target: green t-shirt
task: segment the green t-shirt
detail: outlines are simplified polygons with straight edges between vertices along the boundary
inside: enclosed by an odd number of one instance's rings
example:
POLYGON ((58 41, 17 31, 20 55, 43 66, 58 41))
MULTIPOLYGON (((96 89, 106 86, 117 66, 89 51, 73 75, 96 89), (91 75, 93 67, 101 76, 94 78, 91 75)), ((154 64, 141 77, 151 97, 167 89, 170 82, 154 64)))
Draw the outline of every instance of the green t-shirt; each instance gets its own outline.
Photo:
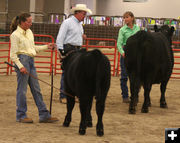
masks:
POLYGON ((124 53, 123 46, 126 45, 126 42, 129 37, 133 35, 140 30, 140 27, 135 24, 134 24, 132 29, 130 28, 126 25, 125 25, 121 28, 120 28, 117 41, 117 46, 118 50, 121 54, 122 55, 124 53))

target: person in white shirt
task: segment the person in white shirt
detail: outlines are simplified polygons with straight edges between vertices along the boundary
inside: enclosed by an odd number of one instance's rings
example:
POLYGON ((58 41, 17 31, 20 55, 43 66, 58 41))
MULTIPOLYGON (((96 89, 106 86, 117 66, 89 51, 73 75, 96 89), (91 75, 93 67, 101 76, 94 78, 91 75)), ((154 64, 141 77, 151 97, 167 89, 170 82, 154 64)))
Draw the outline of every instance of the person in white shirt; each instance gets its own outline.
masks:
POLYGON ((33 123, 33 120, 27 116, 27 104, 26 99, 27 85, 29 84, 31 91, 32 94, 39 112, 39 122, 42 123, 50 123, 58 121, 58 119, 54 117, 55 118, 52 117, 46 107, 45 103, 43 102, 43 98, 41 93, 39 84, 37 79, 34 78, 28 75, 30 74, 36 77, 37 77, 36 69, 34 65, 34 57, 39 50, 49 49, 53 49, 56 45, 52 43, 50 43, 47 45, 40 46, 36 46, 34 42, 34 36, 30 28, 32 24, 32 18, 30 14, 28 13, 23 13, 20 15, 15 17, 12 22, 10 27, 11 33, 10 38, 11 42, 10 55, 11 60, 12 60, 16 67, 15 72, 16 70, 17 76, 17 82, 16 103, 17 107, 16 112, 16 120, 17 122, 26 123, 33 123), (26 73, 28 72, 29 74, 26 73))
MULTIPOLYGON (((86 38, 86 36, 84 33, 83 27, 82 26, 82 22, 84 19, 87 13, 87 12, 91 14, 92 14, 92 12, 90 9, 89 10, 85 4, 76 4, 76 6, 71 9, 71 13, 75 14, 74 15, 65 20, 61 25, 61 26, 58 33, 56 41, 57 47, 61 54, 62 56, 64 52, 65 49, 66 51, 66 47, 71 46, 72 46, 78 49, 82 46, 83 42, 83 38, 86 38)), ((66 95, 62 92, 60 92, 60 102, 62 103, 66 103, 66 95)), ((64 83, 63 85, 64 79, 64 70, 62 73, 61 80, 61 84, 60 91, 64 91, 64 83)))

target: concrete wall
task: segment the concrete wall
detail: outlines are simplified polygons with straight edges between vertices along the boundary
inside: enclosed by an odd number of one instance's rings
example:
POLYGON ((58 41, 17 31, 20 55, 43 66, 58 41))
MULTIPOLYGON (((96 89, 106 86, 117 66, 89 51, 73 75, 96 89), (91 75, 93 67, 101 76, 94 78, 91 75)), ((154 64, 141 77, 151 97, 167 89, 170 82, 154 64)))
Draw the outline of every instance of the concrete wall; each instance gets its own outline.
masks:
POLYGON ((7 17, 6 12, 7 12, 6 7, 6 0, 0 0, 0 33, 3 33, 2 29, 5 29, 5 24, 4 24, 6 21, 7 17))
POLYGON ((64 0, 44 0, 44 12, 49 13, 53 13, 51 12, 56 13, 64 13, 64 0))
POLYGON ((35 7, 35 11, 38 12, 43 12, 44 6, 44 0, 36 0, 35 7))
POLYGON ((96 9, 97 14, 114 16, 116 15, 121 16, 126 11, 132 11, 136 17, 149 17, 166 18, 175 18, 177 19, 180 14, 180 0, 149 0, 146 2, 141 3, 129 2, 123 2, 123 0, 97 0, 97 11, 96 9))
POLYGON ((7 11, 6 0, 0 0, 0 23, 7 21, 6 20, 6 13, 7 11))
POLYGON ((12 0, 14 1, 10 0, 8 2, 8 12, 15 16, 20 13, 23 12, 29 12, 30 6, 30 0, 12 0))
MULTIPOLYGON (((68 11, 69 11, 71 6, 73 6, 78 3, 83 3, 87 4, 89 8, 93 11, 93 14, 102 15, 117 16, 115 15, 122 16, 124 12, 129 10, 133 12, 136 17, 145 17, 174 18, 178 18, 180 15, 180 0, 149 0, 146 2, 137 3, 133 2, 123 2, 123 0, 35 0, 36 4, 35 5, 35 11, 38 12, 42 11, 40 12, 52 13, 50 12, 57 13, 65 13, 69 14, 68 11)), ((30 1, 32 0, 8 0, 8 10, 10 14, 10 18, 14 16, 23 11, 29 12, 30 8, 30 1)), ((6 1, 7 0, 0 0, 0 12, 5 11, 6 1)))
MULTIPOLYGON (((38 13, 42 12, 47 13, 64 13, 64 0, 8 0, 8 21, 11 21, 13 17, 21 13, 22 12, 35 12, 37 13, 35 14, 33 13, 31 14, 33 18, 33 22, 41 22, 46 21, 48 20, 48 16, 46 15, 37 14, 38 13)), ((6 0, 0 0, 0 12, 5 10, 7 2, 6 0)), ((3 21, 2 15, 0 15, 0 17, 3 21)), ((5 19, 4 21, 6 21, 5 19)))
POLYGON ((6 0, 0 0, 0 12, 5 12, 6 10, 6 0))

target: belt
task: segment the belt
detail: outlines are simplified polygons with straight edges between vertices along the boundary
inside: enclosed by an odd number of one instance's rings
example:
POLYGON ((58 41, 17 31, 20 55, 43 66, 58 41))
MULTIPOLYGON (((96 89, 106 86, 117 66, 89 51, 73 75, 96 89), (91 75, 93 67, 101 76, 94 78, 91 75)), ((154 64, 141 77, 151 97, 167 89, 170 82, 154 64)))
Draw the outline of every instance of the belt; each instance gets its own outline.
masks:
POLYGON ((78 49, 80 49, 81 46, 77 46, 69 44, 64 44, 64 47, 72 47, 78 49))
POLYGON ((24 53, 20 53, 20 54, 17 55, 19 56, 24 55, 30 57, 30 58, 34 58, 34 56, 24 53))

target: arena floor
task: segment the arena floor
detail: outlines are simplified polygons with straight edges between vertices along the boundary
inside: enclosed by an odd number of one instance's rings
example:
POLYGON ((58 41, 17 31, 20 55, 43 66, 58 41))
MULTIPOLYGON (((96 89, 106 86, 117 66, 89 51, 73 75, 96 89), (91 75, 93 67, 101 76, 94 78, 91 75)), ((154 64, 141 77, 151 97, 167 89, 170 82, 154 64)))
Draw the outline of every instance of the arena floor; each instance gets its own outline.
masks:
MULTIPOLYGON (((167 88, 166 97, 168 109, 159 108, 159 104, 160 94, 159 85, 154 85, 152 89, 151 94, 152 107, 150 107, 150 112, 146 114, 141 113, 141 108, 143 101, 143 91, 141 88, 140 97, 140 101, 138 105, 137 112, 135 115, 128 114, 128 104, 122 103, 120 86, 119 85, 119 77, 112 77, 111 86, 106 102, 106 107, 103 120, 104 124, 105 135, 102 137, 96 137, 96 124, 97 118, 95 110, 95 104, 93 104, 92 114, 93 118, 93 127, 86 130, 86 135, 82 136, 78 134, 79 125, 80 119, 80 114, 78 104, 78 102, 75 106, 72 116, 72 121, 69 128, 66 128, 62 126, 63 121, 66 113, 66 105, 59 103, 58 97, 58 91, 54 89, 53 103, 52 110, 52 116, 59 117, 59 122, 50 124, 46 123, 38 123, 38 112, 33 99, 29 90, 27 94, 28 114, 29 117, 33 118, 34 122, 33 124, 29 124, 17 123, 15 118, 16 104, 16 77, 14 72, 13 75, 8 76, 0 75, 0 110, 1 108, 0 117, 0 142, 3 143, 73 143, 164 143, 165 137, 165 128, 176 128, 180 127, 180 90, 179 86, 180 84, 180 80, 174 79, 170 80, 167 88)), ((51 93, 51 87, 41 82, 40 83, 42 92, 44 100, 49 110, 50 95, 51 93)), ((47 82, 51 83, 51 78, 45 74, 39 74, 39 78, 47 82)), ((56 75, 54 78, 54 86, 59 87, 60 75, 56 75)))

